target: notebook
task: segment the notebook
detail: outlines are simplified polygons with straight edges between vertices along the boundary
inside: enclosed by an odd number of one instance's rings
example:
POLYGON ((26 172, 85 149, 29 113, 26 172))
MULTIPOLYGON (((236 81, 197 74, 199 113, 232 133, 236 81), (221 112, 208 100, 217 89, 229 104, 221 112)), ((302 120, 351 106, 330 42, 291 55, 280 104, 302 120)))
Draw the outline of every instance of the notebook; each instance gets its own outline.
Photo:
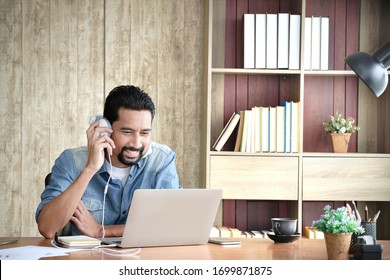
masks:
POLYGON ((216 189, 138 189, 134 193, 122 238, 104 238, 101 243, 108 244, 117 243, 117 246, 123 248, 165 246, 190 245, 206 244, 208 240, 222 197, 222 190, 216 189))

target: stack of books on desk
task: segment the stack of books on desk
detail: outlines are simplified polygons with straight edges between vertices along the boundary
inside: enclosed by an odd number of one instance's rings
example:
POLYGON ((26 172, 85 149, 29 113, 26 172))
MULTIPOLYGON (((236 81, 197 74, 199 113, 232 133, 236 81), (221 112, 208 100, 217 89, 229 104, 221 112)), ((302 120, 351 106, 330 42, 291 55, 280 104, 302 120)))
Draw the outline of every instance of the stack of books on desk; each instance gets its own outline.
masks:
POLYGON ((98 239, 83 235, 78 235, 74 236, 60 236, 55 239, 58 243, 67 247, 92 247, 97 246, 101 244, 101 241, 98 239))
POLYGON ((256 230, 250 231, 242 231, 238 229, 224 226, 213 226, 210 233, 210 238, 263 238, 267 237, 266 232, 264 231, 254 231, 256 230))
POLYGON ((309 239, 324 239, 324 233, 316 230, 313 227, 307 226, 305 228, 305 237, 307 237, 309 239))

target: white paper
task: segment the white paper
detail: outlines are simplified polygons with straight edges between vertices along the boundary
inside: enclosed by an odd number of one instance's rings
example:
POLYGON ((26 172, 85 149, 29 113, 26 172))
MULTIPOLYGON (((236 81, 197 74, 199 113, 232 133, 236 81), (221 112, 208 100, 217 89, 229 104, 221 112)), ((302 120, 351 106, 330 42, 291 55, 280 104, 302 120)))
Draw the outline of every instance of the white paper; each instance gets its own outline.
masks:
POLYGON ((20 246, 22 247, 9 248, 0 250, 0 260, 37 260, 44 257, 48 257, 65 256, 71 252, 80 250, 81 249, 76 249, 56 248, 52 247, 32 246, 20 246))

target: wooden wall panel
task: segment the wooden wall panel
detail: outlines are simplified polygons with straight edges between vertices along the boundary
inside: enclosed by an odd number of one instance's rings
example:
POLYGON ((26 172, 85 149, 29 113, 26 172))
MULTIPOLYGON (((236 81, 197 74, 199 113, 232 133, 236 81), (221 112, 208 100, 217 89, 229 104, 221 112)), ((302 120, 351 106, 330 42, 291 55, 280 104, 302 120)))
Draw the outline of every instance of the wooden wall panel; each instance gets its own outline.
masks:
POLYGON ((104 0, 89 0, 83 1, 79 0, 77 10, 77 23, 78 21, 77 33, 77 118, 78 145, 86 145, 86 141, 85 132, 88 127, 88 121, 90 116, 103 111, 104 95, 104 68, 105 64, 104 51, 104 40, 105 36, 104 21, 104 0))
POLYGON ((0 73, 1 94, 0 109, 0 135, 3 140, 0 144, 0 178, 1 182, 0 189, 0 202, 2 210, 0 213, 0 236, 16 236, 20 234, 21 228, 22 206, 22 168, 21 164, 22 154, 22 93, 23 89, 22 44, 22 21, 21 0, 12 1, 4 0, 0 0, 0 73))
MULTIPOLYGON (((119 85, 132 83, 131 80, 131 69, 130 65, 132 52, 135 56, 141 54, 139 45, 144 40, 139 40, 139 42, 132 45, 131 42, 131 28, 137 28, 142 27, 143 23, 141 16, 147 14, 153 14, 151 10, 149 13, 140 12, 132 14, 131 11, 137 11, 143 7, 139 5, 139 1, 125 0, 120 0, 118 1, 105 1, 105 18, 104 22, 105 34, 105 69, 105 87, 104 91, 105 97, 115 87, 119 85)), ((138 85, 138 79, 137 81, 133 81, 133 83, 138 85)), ((141 32, 138 32, 139 36, 143 36, 141 32)), ((146 49, 146 44, 144 44, 144 48, 146 49)), ((151 52, 145 51, 146 54, 151 52)), ((149 91, 149 88, 144 89, 149 91)), ((136 64, 135 61, 132 65, 136 64)), ((139 86, 143 86, 141 83, 139 86)))
POLYGON ((160 14, 158 27, 159 37, 159 48, 157 82, 158 88, 158 92, 155 101, 158 112, 158 124, 155 131, 160 142, 167 143, 171 143, 171 148, 176 151, 178 158, 177 164, 179 172, 183 172, 183 151, 182 146, 184 143, 183 131, 184 125, 183 113, 184 115, 184 74, 183 69, 185 61, 184 42, 184 1, 176 0, 162 0, 159 6, 159 14, 160 14), (165 15, 175 15, 174 17, 165 15))
POLYGON ((35 210, 39 202, 39 196, 42 190, 43 180, 37 175, 42 174, 43 170, 47 169, 49 165, 50 141, 47 133, 50 127, 50 109, 50 96, 47 95, 50 91, 50 31, 50 9, 49 0, 41 0, 37 1, 25 1, 22 3, 23 29, 23 87, 22 132, 22 163, 21 163, 23 175, 21 182, 20 190, 22 195, 22 206, 21 219, 17 222, 21 222, 21 232, 25 235, 29 236, 35 233, 36 226, 34 218, 35 210))
POLYGON ((183 108, 183 125, 180 132, 183 136, 183 142, 180 147, 183 151, 182 161, 181 178, 183 186, 197 188, 206 186, 201 184, 204 180, 199 172, 202 168, 201 163, 205 153, 200 146, 203 141, 204 137, 202 133, 202 121, 205 103, 201 100, 202 92, 203 75, 207 67, 203 63, 204 52, 201 51, 203 48, 202 44, 203 40, 203 27, 205 22, 204 17, 204 7, 202 1, 196 0, 185 0, 184 17, 184 64, 183 68, 184 72, 184 90, 181 95, 184 99, 183 108), (193 178, 199 178, 196 182, 193 178))
POLYGON ((201 140, 203 136, 201 131, 203 98, 203 43, 204 9, 202 1, 194 0, 181 1, 159 0, 117 0, 113 1, 99 0, 34 0, 30 1, 0 0, 0 81, 2 85, 0 89, 1 138, 10 140, 0 144, 0 174, 2 181, 0 202, 4 210, 0 214, 1 227, 0 236, 39 236, 35 220, 35 210, 40 200, 44 179, 62 149, 86 145, 85 133, 90 115, 103 112, 104 98, 112 88, 120 84, 135 84, 146 90, 151 95, 157 106, 157 116, 154 123, 154 140, 168 145, 178 153, 177 165, 181 184, 187 188, 201 187, 200 168, 201 140))
MULTIPOLYGON (((77 91, 78 71, 77 57, 78 39, 78 30, 77 20, 68 20, 71 18, 77 18, 78 6, 76 1, 67 1, 57 0, 51 1, 50 10, 50 92, 46 93, 51 102, 48 108, 50 111, 50 126, 49 130, 50 152, 50 158, 45 167, 42 171, 47 173, 53 162, 66 147, 76 146, 84 140, 85 132, 82 130, 87 128, 87 119, 81 120, 80 124, 74 121, 78 115, 78 95, 77 91)), ((86 103, 83 110, 88 110, 86 103)))

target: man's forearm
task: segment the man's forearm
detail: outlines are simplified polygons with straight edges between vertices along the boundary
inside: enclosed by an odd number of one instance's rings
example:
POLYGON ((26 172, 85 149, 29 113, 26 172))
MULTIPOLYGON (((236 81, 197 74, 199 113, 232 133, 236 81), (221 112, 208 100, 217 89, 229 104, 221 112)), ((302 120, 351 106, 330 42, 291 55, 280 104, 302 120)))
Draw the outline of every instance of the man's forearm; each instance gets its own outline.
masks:
POLYGON ((38 228, 41 234, 46 238, 53 238, 56 232, 64 227, 68 223, 81 199, 81 198, 84 193, 86 188, 94 173, 87 169, 84 169, 80 175, 62 194, 55 198, 46 205, 42 209, 38 217, 38 228))

